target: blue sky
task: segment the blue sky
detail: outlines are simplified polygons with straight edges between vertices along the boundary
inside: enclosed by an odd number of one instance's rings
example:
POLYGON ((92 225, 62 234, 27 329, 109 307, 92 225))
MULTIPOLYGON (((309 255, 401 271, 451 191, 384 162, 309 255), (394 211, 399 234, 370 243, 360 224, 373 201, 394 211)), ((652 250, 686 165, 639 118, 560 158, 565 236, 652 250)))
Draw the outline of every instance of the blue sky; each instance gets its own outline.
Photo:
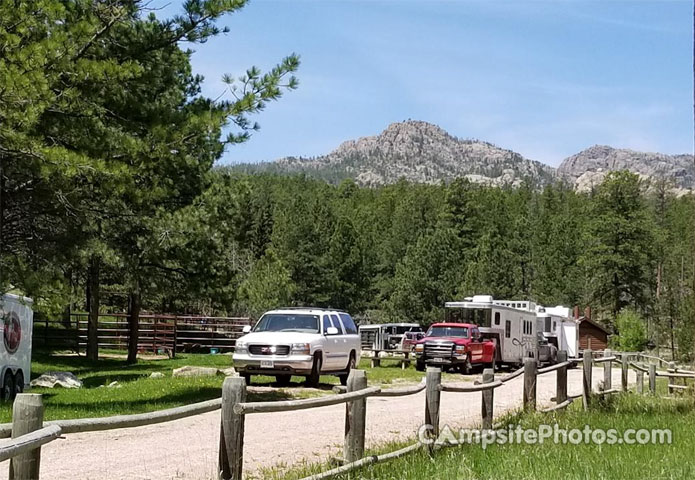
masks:
MULTIPOLYGON (((215 98, 226 91, 220 77, 226 73, 238 76, 253 64, 267 70, 292 51, 301 55, 300 86, 254 118, 262 125, 247 144, 229 147, 220 163, 273 160, 283 156, 310 156, 328 153, 345 140, 379 133, 391 122, 414 119, 436 123, 455 136, 485 140, 555 166, 564 158, 594 144, 668 153, 688 153, 693 151, 692 88, 692 4, 688 1, 625 1, 377 0, 251 0, 243 10, 222 20, 231 32, 194 48, 193 69, 205 76, 204 93, 215 98)), ((167 7, 159 15, 179 10, 181 2, 156 0, 167 7)))

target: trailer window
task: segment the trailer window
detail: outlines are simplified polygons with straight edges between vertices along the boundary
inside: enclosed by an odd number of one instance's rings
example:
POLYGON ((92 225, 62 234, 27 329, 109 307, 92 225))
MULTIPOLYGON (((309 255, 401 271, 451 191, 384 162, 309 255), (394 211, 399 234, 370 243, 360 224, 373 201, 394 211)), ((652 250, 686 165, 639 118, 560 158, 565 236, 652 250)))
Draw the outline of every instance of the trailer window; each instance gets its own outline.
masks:
POLYGON ((500 319, 501 315, 500 312, 495 312, 495 325, 500 325, 501 317, 500 319))
POLYGON ((511 334, 511 322, 510 320, 506 320, 505 323, 505 338, 510 338, 511 334))
POLYGON ((475 324, 481 327, 491 327, 492 310, 488 308, 480 308, 476 309, 468 308, 447 308, 445 317, 447 322, 454 323, 470 323, 475 324))

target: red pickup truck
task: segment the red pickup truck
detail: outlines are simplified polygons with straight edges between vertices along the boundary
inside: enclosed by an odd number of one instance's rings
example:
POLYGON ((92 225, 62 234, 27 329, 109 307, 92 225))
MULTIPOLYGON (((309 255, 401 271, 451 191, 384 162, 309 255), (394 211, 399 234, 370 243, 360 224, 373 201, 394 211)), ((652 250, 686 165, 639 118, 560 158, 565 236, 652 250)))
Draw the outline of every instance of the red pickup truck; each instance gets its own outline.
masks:
POLYGON ((415 346, 416 358, 416 369, 422 371, 429 365, 456 368, 464 374, 468 374, 474 365, 482 365, 495 369, 496 351, 495 343, 490 339, 483 339, 480 334, 477 325, 462 323, 436 323, 430 326, 423 339, 417 342, 415 346))

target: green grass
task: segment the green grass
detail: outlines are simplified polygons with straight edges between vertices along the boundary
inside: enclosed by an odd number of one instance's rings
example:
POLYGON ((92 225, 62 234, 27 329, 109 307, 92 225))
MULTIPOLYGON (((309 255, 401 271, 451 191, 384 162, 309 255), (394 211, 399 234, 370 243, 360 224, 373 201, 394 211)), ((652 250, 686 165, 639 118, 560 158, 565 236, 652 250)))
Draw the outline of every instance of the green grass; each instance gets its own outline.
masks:
MULTIPOLYGON (((127 365, 122 351, 102 351, 103 358, 96 362, 90 362, 83 356, 55 353, 35 349, 33 353, 32 379, 50 371, 70 371, 83 381, 84 385, 82 389, 46 388, 33 388, 31 392, 43 394, 46 420, 96 417, 147 412, 189 404, 219 397, 224 376, 220 375, 207 377, 171 377, 172 370, 185 365, 224 368, 232 366, 231 354, 179 354, 173 359, 151 357, 145 356, 134 365, 127 365), (166 376, 162 378, 149 378, 152 372, 161 372, 166 376), (113 381, 119 382, 119 388, 106 387, 113 381)), ((293 377, 289 389, 266 389, 262 392, 250 392, 249 399, 255 401, 267 401, 309 397, 324 394, 332 394, 332 387, 340 383, 336 376, 322 376, 318 389, 304 389, 304 377, 293 377)), ((363 359, 359 366, 367 371, 368 380, 371 385, 419 382, 425 373, 415 371, 413 366, 403 370, 393 362, 384 362, 384 366, 372 370, 369 366, 369 359, 363 359)), ((253 376, 252 386, 273 386, 276 378, 269 376, 253 376)), ((11 421, 11 403, 0 403, 0 423, 11 421)), ((461 379, 457 374, 450 377, 461 379)))
MULTIPOLYGON (((523 444, 492 445, 484 449, 478 445, 466 445, 440 449, 431 458, 426 451, 420 451, 398 459, 336 477, 340 480, 359 479, 448 479, 464 478, 513 480, 534 479, 636 479, 682 479, 695 477, 695 463, 691 454, 695 449, 695 400, 692 396, 676 399, 624 394, 611 396, 605 400, 597 399, 590 412, 584 412, 578 401, 565 411, 549 414, 511 414, 504 422, 532 429, 541 424, 558 424, 559 428, 582 429, 587 425, 594 429, 616 429, 621 432, 630 429, 672 429, 672 441, 671 445, 583 444, 577 445, 548 443, 531 445, 523 444)), ((283 473, 279 469, 263 471, 264 478, 288 480, 298 478, 329 467, 304 466, 283 473)), ((375 453, 395 450, 403 445, 381 446, 375 453)))

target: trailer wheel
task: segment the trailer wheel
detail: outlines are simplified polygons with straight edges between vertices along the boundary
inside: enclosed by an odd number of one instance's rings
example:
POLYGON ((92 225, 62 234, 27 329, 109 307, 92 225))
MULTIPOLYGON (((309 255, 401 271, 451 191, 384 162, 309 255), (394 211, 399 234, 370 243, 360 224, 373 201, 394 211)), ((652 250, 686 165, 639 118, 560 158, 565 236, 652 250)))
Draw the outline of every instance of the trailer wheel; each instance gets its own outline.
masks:
POLYGON ((3 383, 2 395, 2 399, 6 401, 11 401, 14 395, 15 391, 15 387, 14 376, 9 368, 5 373, 3 383))
POLYGON ((24 389, 24 378, 23 374, 21 370, 19 370, 16 375, 14 381, 14 392, 13 399, 18 394, 19 394, 23 393, 24 389))

